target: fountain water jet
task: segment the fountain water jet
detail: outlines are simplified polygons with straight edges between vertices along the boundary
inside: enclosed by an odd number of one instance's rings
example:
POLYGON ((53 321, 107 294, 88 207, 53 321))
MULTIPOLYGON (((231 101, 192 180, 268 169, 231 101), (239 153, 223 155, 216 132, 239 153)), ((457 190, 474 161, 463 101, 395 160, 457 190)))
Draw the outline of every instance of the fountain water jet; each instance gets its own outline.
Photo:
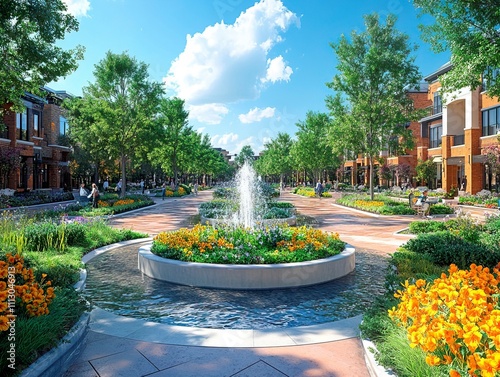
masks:
POLYGON ((265 204, 262 197, 259 181, 255 172, 251 165, 246 161, 237 173, 235 181, 235 185, 237 193, 237 200, 239 204, 238 212, 233 217, 233 225, 252 229, 256 226, 256 221, 260 219, 256 209, 263 209, 265 204))

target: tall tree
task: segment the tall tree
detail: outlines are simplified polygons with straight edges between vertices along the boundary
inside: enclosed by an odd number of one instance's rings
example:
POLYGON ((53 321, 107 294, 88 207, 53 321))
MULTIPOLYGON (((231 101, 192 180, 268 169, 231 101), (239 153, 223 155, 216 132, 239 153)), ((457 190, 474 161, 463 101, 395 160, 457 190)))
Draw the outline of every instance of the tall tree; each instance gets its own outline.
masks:
POLYGON ((85 144, 87 138, 91 138, 95 143, 93 147, 106 153, 109 159, 120 161, 122 185, 121 195, 125 195, 126 185, 126 171, 129 160, 141 155, 144 150, 150 150, 158 140, 159 134, 158 124, 155 118, 158 111, 158 107, 163 91, 160 83, 155 83, 148 80, 148 66, 125 53, 119 54, 108 52, 105 58, 96 65, 94 70, 95 82, 83 89, 83 97, 77 106, 69 106, 70 115, 74 121, 71 127, 80 128, 74 131, 74 136, 80 143, 85 144), (83 119, 78 119, 81 112, 83 119))
POLYGON ((279 133, 277 137, 264 145, 265 149, 261 158, 257 162, 257 171, 264 175, 280 175, 280 187, 282 187, 285 174, 290 173, 293 166, 293 162, 291 152, 293 141, 288 133, 279 133))
POLYGON ((62 0, 32 0, 28 1, 14 0, 1 0, 0 5, 0 100, 1 104, 13 103, 14 110, 22 108, 21 96, 27 91, 35 94, 40 92, 40 87, 72 72, 77 68, 77 61, 83 59, 84 48, 80 46, 66 51, 56 45, 57 40, 64 39, 65 34, 73 31, 77 31, 79 26, 77 20, 67 12, 66 6, 62 0))
POLYGON ((173 175, 175 185, 177 185, 179 168, 184 164, 191 154, 193 152, 189 146, 191 133, 193 132, 191 128, 188 124, 188 117, 189 113, 184 108, 184 101, 178 98, 161 98, 158 120, 161 127, 161 133, 160 141, 150 154, 153 161, 157 161, 163 170, 173 175))
POLYGON ((327 86, 337 92, 335 96, 328 96, 326 102, 334 121, 329 140, 335 150, 347 150, 365 155, 369 159, 370 173, 369 179, 370 187, 370 195, 373 200, 373 166, 381 151, 387 150, 391 140, 397 137, 410 144, 413 139, 409 130, 403 125, 412 120, 416 120, 421 115, 413 108, 413 103, 407 94, 407 90, 418 85, 421 76, 411 54, 416 48, 409 45, 409 37, 395 28, 396 18, 393 14, 387 17, 385 25, 381 24, 377 14, 365 15, 366 31, 360 32, 353 31, 349 39, 341 35, 340 42, 331 45, 337 55, 338 63, 337 68, 339 72, 327 86))
POLYGON ((253 164, 255 154, 250 145, 246 145, 244 146, 243 146, 240 152, 235 158, 235 164, 239 167, 240 167, 246 162, 253 164))
POLYGON ((433 50, 438 53, 450 51, 453 69, 439 78, 443 86, 443 91, 450 92, 466 87, 474 89, 481 85, 481 77, 484 72, 488 85, 488 93, 492 96, 500 97, 500 80, 494 77, 495 71, 489 68, 500 68, 500 2, 496 0, 481 0, 477 1, 463 0, 438 1, 434 0, 413 0, 415 7, 420 10, 420 15, 429 14, 435 19, 435 23, 428 25, 420 25, 423 40, 430 43, 433 50))
POLYGON ((295 167, 298 169, 309 171, 313 174, 315 180, 322 180, 322 171, 328 168, 332 168, 340 163, 334 155, 331 147, 327 142, 327 136, 331 121, 328 115, 324 113, 309 111, 306 115, 306 120, 297 123, 298 130, 296 134, 297 139, 292 148, 291 152, 295 167))

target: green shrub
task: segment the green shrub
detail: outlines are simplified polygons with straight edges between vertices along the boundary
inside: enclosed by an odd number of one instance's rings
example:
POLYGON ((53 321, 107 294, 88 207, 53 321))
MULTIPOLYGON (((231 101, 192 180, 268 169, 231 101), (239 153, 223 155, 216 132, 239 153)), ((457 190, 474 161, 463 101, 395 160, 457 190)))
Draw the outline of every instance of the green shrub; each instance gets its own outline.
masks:
POLYGON ((454 213, 454 209, 451 207, 447 205, 441 204, 435 204, 430 206, 430 214, 433 215, 452 214, 454 213))
POLYGON ((446 231, 424 234, 420 234, 414 239, 409 240, 403 247, 410 251, 429 255, 432 261, 441 266, 448 266, 455 263, 460 269, 468 269, 472 263, 479 265, 490 267, 494 267, 500 260, 500 251, 492 251, 482 244, 474 243, 468 241, 459 236, 446 231))
POLYGON ((38 223, 30 224, 25 227, 23 232, 26 239, 26 248, 29 250, 42 251, 63 246, 63 249, 66 244, 64 237, 59 231, 58 226, 54 222, 48 221, 38 223))
POLYGON ((410 222, 409 229, 410 233, 414 234, 429 233, 446 230, 446 223, 441 221, 438 221, 431 220, 427 221, 415 221, 411 223, 410 222))
POLYGON ((289 209, 284 208, 272 207, 267 210, 263 217, 265 219, 278 219, 291 217, 289 209))
POLYGON ((181 187, 185 190, 186 194, 190 194, 192 190, 190 186, 183 184, 179 184, 179 187, 181 187))

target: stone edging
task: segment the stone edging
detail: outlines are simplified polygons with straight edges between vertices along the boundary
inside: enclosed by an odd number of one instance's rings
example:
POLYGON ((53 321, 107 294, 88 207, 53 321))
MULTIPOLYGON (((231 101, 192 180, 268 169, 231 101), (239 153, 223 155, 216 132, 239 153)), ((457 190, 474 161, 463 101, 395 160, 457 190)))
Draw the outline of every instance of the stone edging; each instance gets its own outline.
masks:
POLYGON ((85 334, 87 334, 90 317, 90 312, 85 312, 67 334, 62 338, 57 347, 52 349, 48 352, 39 358, 27 368, 21 372, 20 377, 50 377, 59 376, 70 367, 73 361, 78 355, 83 347, 85 334))
POLYGON ((341 254, 328 258, 306 262, 260 265, 249 265, 193 263, 174 260, 163 258, 151 253, 151 244, 139 247, 138 266, 142 273, 153 278, 178 284, 208 288, 231 289, 270 289, 289 288, 312 285, 322 283, 336 279, 346 275, 355 269, 355 249, 348 244, 341 254))

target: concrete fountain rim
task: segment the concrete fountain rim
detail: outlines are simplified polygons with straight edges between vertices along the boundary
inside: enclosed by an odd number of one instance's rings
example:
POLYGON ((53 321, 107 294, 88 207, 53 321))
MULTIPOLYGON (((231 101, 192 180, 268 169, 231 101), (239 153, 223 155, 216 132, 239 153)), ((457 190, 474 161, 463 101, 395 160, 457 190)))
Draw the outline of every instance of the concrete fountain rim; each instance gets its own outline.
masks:
POLYGON ((347 244, 341 253, 332 257, 301 262, 274 264, 254 264, 248 265, 199 263, 193 262, 186 262, 164 258, 151 253, 151 242, 140 247, 138 251, 138 267, 141 272, 152 278, 177 284, 205 288, 244 290, 279 289, 303 287, 323 283, 343 277, 355 269, 355 250, 353 246, 347 244))

